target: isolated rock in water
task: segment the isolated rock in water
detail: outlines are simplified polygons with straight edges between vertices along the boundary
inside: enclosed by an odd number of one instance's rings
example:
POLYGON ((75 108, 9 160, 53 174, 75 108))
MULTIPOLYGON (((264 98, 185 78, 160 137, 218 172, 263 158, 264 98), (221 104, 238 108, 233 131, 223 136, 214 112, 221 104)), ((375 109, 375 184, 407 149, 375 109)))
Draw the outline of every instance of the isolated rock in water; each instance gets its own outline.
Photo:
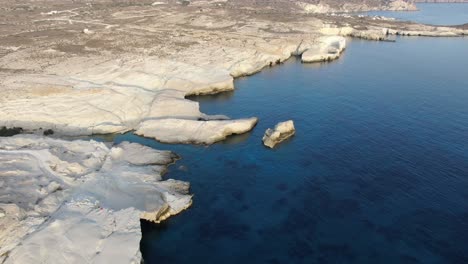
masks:
POLYGON ((278 144, 294 135, 295 133, 295 129, 294 124, 292 120, 288 120, 290 121, 281 122, 276 125, 274 129, 267 129, 263 138, 263 142, 265 146, 272 148, 273 148, 278 144))
POLYGON ((318 39, 317 43, 314 44, 309 48, 302 54, 302 62, 309 63, 317 62, 328 61, 334 60, 338 58, 344 50, 346 46, 346 38, 339 36, 328 36, 326 37, 322 37, 318 39))
POLYGON ((159 222, 189 207, 192 201, 188 183, 175 180, 162 181, 162 175, 167 165, 179 158, 171 151, 159 151, 139 144, 124 142, 109 149, 104 143, 92 141, 68 141, 30 135, 18 135, 7 138, 0 138, 0 225, 0 262, 5 263, 141 263, 141 254, 139 248, 141 237, 140 219, 159 222))

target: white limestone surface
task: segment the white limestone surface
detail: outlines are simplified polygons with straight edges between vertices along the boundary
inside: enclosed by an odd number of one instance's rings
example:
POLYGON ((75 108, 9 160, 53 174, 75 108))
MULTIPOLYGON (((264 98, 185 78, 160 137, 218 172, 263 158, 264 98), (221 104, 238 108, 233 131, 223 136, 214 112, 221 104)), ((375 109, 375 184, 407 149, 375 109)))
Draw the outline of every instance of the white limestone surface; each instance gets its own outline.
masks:
POLYGON ((190 95, 217 93, 234 89, 234 78, 252 74, 286 60, 292 55, 303 55, 303 62, 310 62, 337 59, 344 48, 345 41, 336 36, 351 36, 385 41, 387 34, 451 36, 464 36, 468 31, 462 27, 438 27, 388 21, 377 21, 350 15, 328 16, 297 15, 297 11, 325 13, 332 10, 355 11, 381 7, 387 9, 408 9, 411 5, 399 0, 383 5, 356 3, 346 4, 279 1, 269 1, 259 13, 253 12, 249 1, 191 1, 197 8, 168 4, 172 1, 157 1, 152 5, 135 5, 134 1, 126 1, 120 5, 91 5, 82 1, 48 1, 48 7, 43 7, 39 1, 27 1, 31 8, 22 15, 16 15, 15 0, 6 1, 0 12, 5 18, 0 49, 0 127, 22 127, 26 132, 52 129, 57 136, 120 133, 137 129, 147 120, 172 119, 197 121, 219 119, 202 114, 197 104, 185 98, 190 95), (280 7, 282 12, 269 12, 280 7), (83 34, 84 27, 89 34, 83 34))
POLYGON ((231 135, 244 133, 250 131, 256 124, 258 120, 257 118, 247 118, 249 119, 225 120, 210 120, 204 121, 175 119, 164 119, 150 120, 142 122, 140 126, 135 133, 142 136, 154 138, 159 141, 167 143, 182 143, 205 144, 212 144, 218 141, 222 140, 231 135))
MULTIPOLYGON (((200 112, 198 103, 184 98, 189 95, 212 93, 233 90, 233 79, 228 70, 214 68, 209 69, 180 62, 147 58, 140 60, 111 60, 102 62, 103 58, 66 60, 58 66, 53 66, 47 70, 56 74, 42 75, 23 75, 20 80, 17 76, 6 76, 2 84, 6 95, 0 99, 0 126, 19 127, 26 131, 52 129, 56 135, 84 135, 114 133, 120 133, 148 126, 147 120, 168 119, 178 124, 195 125, 190 131, 205 128, 221 130, 199 133, 195 141, 204 143, 218 141, 210 138, 199 138, 210 133, 229 135, 249 131, 242 128, 230 126, 199 126, 197 120, 228 119, 225 115, 209 116, 200 112), (232 134, 227 130, 232 129, 232 134)), ((266 59, 258 66, 253 67, 260 69, 269 63, 266 59)), ((173 142, 173 138, 169 139, 162 138, 160 133, 159 140, 166 142, 173 142)), ((232 120, 231 124, 243 124, 244 120, 232 120)), ((163 131, 169 127, 163 126, 157 130, 163 131)), ((154 125, 168 122, 150 122, 154 125)))
POLYGON ((281 122, 276 125, 274 129, 267 129, 262 140, 263 140, 264 145, 270 148, 273 148, 278 144, 291 137, 295 134, 295 130, 294 123, 292 120, 288 120, 290 121, 281 122))
POLYGON ((171 152, 155 150, 138 144, 125 142, 110 148, 103 143, 92 141, 68 141, 29 135, 19 135, 9 138, 0 138, 0 237, 0 260, 4 263, 140 263, 141 259, 139 244, 141 238, 140 219, 159 222, 191 206, 191 197, 188 183, 174 180, 161 180, 167 165, 174 162, 178 157, 171 152))
POLYGON ((302 62, 309 63, 327 61, 335 60, 339 57, 346 47, 346 38, 339 36, 325 36, 327 37, 322 37, 318 39, 316 43, 311 45, 301 56, 302 62))

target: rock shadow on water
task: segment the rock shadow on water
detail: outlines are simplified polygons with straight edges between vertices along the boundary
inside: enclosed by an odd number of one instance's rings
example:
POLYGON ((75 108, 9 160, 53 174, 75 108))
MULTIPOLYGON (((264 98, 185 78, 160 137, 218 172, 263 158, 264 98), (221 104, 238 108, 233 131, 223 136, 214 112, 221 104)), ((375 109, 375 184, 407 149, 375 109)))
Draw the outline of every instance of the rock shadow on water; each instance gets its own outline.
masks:
POLYGON ((141 219, 140 222, 141 230, 143 235, 140 244, 140 250, 143 255, 147 256, 151 256, 151 259, 157 259, 159 263, 175 263, 176 259, 167 254, 161 253, 154 249, 148 241, 151 241, 155 239, 162 233, 167 232, 171 228, 170 219, 157 224, 141 219))
POLYGON ((226 139, 215 144, 230 145, 235 145, 239 144, 248 140, 251 135, 254 128, 250 131, 242 134, 236 134, 228 136, 226 139))

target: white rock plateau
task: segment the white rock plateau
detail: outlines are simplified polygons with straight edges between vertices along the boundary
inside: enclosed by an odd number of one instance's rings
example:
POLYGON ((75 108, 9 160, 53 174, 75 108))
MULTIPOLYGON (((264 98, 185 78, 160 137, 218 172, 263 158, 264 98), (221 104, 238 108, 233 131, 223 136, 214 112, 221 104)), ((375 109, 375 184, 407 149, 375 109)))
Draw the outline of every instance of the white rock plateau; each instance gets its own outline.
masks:
POLYGON ((268 128, 264 135, 263 140, 263 144, 269 148, 273 148, 278 144, 291 137, 295 134, 295 129, 294 124, 292 120, 288 120, 290 121, 281 122, 276 125, 274 129, 273 129, 268 128))
POLYGON ((189 207, 192 202, 188 183, 174 180, 161 180, 167 165, 174 162, 178 157, 171 152, 155 150, 138 144, 125 142, 111 148, 102 143, 91 141, 67 141, 29 135, 20 135, 9 138, 0 138, 0 238, 0 263, 140 263, 141 259, 139 244, 141 237, 140 219, 145 219, 156 223, 189 207))
POLYGON ((135 133, 142 136, 155 138, 155 139, 165 143, 182 143, 205 144, 211 144, 224 139, 228 136, 236 134, 241 134, 249 131, 257 124, 257 118, 252 118, 248 119, 228 120, 220 120, 200 121, 176 119, 170 119, 154 120, 142 122, 140 126, 135 133))
POLYGON ((328 61, 335 60, 339 57, 346 47, 346 38, 339 36, 325 36, 327 37, 322 37, 318 39, 316 43, 311 45, 301 56, 302 62, 309 63, 328 61))

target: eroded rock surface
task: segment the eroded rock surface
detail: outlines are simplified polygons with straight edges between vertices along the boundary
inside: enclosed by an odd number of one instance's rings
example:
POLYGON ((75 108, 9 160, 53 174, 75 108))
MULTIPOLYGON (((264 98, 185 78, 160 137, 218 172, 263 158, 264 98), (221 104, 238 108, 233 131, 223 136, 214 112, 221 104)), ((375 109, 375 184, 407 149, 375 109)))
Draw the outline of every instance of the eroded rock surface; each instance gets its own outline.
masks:
POLYGON ((290 121, 281 122, 276 125, 274 129, 267 129, 264 136, 262 140, 264 145, 270 148, 273 148, 278 144, 291 137, 295 134, 295 129, 294 124, 292 120, 288 120, 290 121))
POLYGON ((92 141, 67 141, 29 135, 19 135, 9 138, 0 138, 0 228, 0 260, 6 263, 140 263, 139 242, 141 238, 140 219, 145 219, 156 223, 191 206, 191 197, 188 183, 172 180, 162 180, 162 175, 167 165, 175 161, 177 157, 173 152, 156 150, 138 144, 125 142, 110 148, 103 143, 92 141))
MULTIPOLYGON (((254 74, 265 67, 277 65, 294 55, 311 60, 336 58, 344 48, 341 37, 355 37, 372 40, 386 40, 388 35, 467 36, 468 27, 438 27, 388 20, 375 20, 363 17, 316 14, 333 11, 356 11, 380 9, 411 9, 406 1, 349 1, 345 5, 339 1, 253 1, 249 0, 221 1, 191 1, 185 6, 174 0, 151 1, 101 0, 90 1, 48 0, 4 0, 0 9, 0 134, 10 135, 23 131, 49 135, 52 130, 55 136, 118 133, 134 130, 139 134, 170 143, 196 143, 211 144, 231 134, 248 132, 257 122, 256 118, 232 120, 222 115, 208 115, 201 112, 197 102, 185 98, 190 95, 215 93, 234 90, 234 78, 254 74)), ((66 141, 35 136, 17 136, 0 141, 0 263, 139 263, 140 218, 158 222, 187 208, 191 202, 188 183, 172 180, 162 181, 161 176, 167 165, 177 159, 172 153, 158 151, 135 144, 125 143, 112 147, 93 141, 66 141)), ((289 129, 285 134, 268 133, 266 141, 274 138, 271 145, 292 134, 289 129)))
POLYGON ((339 36, 332 36, 330 37, 322 37, 318 39, 316 44, 312 44, 301 56, 302 62, 309 63, 326 61, 337 60, 346 47, 346 38, 339 36))
POLYGON ((144 121, 136 131, 135 133, 147 137, 151 137, 162 142, 169 143, 181 143, 204 144, 212 144, 218 141, 220 141, 231 135, 240 134, 250 131, 257 123, 257 118, 248 118, 250 119, 226 120, 216 120, 200 121, 177 119, 168 119, 144 121))
MULTIPOLYGON (((263 8, 257 8, 252 13, 252 1, 191 1, 187 7, 175 1, 140 2, 99 0, 91 3, 75 1, 33 1, 23 0, 2 2, 0 34, 0 127, 19 127, 26 131, 41 133, 50 129, 58 136, 118 133, 145 128, 165 130, 164 125, 171 123, 193 125, 192 130, 201 127, 220 129, 216 134, 223 134, 223 127, 216 124, 219 116, 211 117, 200 112, 198 104, 185 98, 190 95, 215 93, 234 89, 233 78, 253 74, 268 66, 273 66, 286 60, 292 55, 303 56, 304 61, 328 60, 337 58, 344 47, 343 40, 328 42, 328 40, 346 36, 377 40, 384 40, 388 34, 415 35, 459 36, 466 34, 466 29, 451 27, 434 27, 394 21, 381 21, 352 16, 313 15, 312 1, 302 1, 298 4, 287 1, 262 1, 263 8)), ((320 4, 352 10, 356 8, 327 1, 320 4)), ((391 8, 389 3, 369 3, 369 8, 391 8)), ((171 143, 175 138, 163 138, 168 133, 158 133, 158 140, 171 143)), ((402 6, 403 1, 390 1, 396 6, 402 6)), ((352 4, 366 8, 360 1, 352 4)), ((208 138, 197 141, 212 142, 208 138)))
POLYGON ((383 2, 377 1, 366 1, 366 3, 349 1, 344 2, 340 1, 331 1, 328 4, 327 1, 320 1, 318 4, 314 3, 310 3, 298 2, 298 4, 305 12, 310 13, 322 13, 345 12, 359 12, 376 10, 399 11, 416 11, 417 8, 412 2, 400 0, 383 2))

